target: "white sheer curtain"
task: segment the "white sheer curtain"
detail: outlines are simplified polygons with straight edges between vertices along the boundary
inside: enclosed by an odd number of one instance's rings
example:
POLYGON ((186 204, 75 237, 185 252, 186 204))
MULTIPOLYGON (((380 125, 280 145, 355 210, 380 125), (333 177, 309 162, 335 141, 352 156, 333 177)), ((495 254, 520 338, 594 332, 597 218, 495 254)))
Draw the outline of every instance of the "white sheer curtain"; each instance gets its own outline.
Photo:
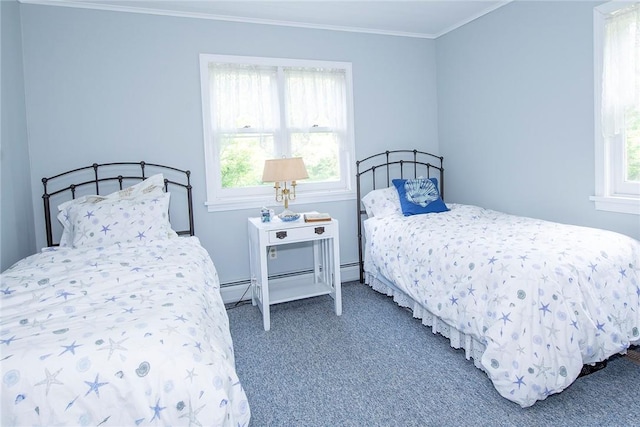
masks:
POLYGON ((287 67, 284 71, 285 77, 285 92, 287 111, 287 128, 303 132, 316 128, 328 128, 337 132, 343 132, 346 128, 346 79, 344 70, 319 69, 287 67), (305 108, 294 108, 303 104, 305 108))
POLYGON ((602 94, 603 122, 603 132, 606 137, 613 137, 623 131, 625 111, 630 107, 640 109, 640 3, 636 3, 629 7, 616 11, 606 18, 605 29, 605 39, 603 69, 603 90, 602 94))
POLYGON ((278 127, 279 115, 276 85, 277 68, 238 64, 210 64, 211 101, 214 133, 220 133, 231 134, 245 132, 257 132, 266 131, 271 133, 278 127))
POLYGON ((277 86, 277 67, 226 63, 210 63, 209 67, 210 77, 210 95, 212 139, 209 151, 218 165, 214 173, 221 189, 230 188, 260 187, 262 167, 265 159, 273 157, 275 151, 276 137, 279 131, 280 115, 277 86))

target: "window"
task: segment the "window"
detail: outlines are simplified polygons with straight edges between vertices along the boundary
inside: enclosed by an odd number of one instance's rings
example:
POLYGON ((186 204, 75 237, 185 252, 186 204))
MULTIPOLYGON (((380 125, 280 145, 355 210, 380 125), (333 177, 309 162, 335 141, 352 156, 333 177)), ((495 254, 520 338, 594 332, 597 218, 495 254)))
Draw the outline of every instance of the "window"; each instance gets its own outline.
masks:
POLYGON ((596 196, 592 197, 597 209, 619 212, 640 214, 640 29, 640 4, 636 2, 610 2, 596 8, 594 13, 596 121, 596 196))
POLYGON ((285 157, 303 157, 310 178, 297 183, 297 203, 352 199, 354 195, 352 164, 354 157, 354 143, 351 63, 229 56, 201 54, 200 58, 203 114, 205 159, 207 178, 207 204, 210 211, 256 207, 275 204, 273 183, 261 183, 264 160, 285 157))

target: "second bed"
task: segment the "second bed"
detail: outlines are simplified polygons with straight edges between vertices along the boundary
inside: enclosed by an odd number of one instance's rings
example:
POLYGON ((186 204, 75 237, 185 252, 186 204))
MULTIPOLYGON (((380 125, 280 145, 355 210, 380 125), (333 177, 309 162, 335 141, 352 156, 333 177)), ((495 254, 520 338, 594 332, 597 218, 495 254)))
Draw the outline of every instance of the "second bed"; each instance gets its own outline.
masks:
POLYGON ((409 193, 414 180, 428 180, 441 186, 443 175, 442 163, 428 163, 438 156, 407 150, 399 154, 410 154, 401 163, 392 159, 394 152, 386 152, 374 167, 360 168, 358 185, 363 196, 358 215, 366 214, 361 230, 363 280, 375 289, 392 296, 401 305, 410 307, 423 322, 449 338, 454 347, 465 348, 467 357, 486 372, 500 394, 524 407, 564 390, 580 375, 584 365, 593 365, 626 350, 630 345, 640 343, 640 242, 627 236, 609 231, 563 224, 507 214, 474 206, 448 203, 430 211, 405 216, 397 181, 385 187, 389 172, 395 169, 409 193), (378 183, 378 187, 365 193, 362 189, 364 175, 378 183), (430 156, 429 160, 416 160, 422 154, 430 156))

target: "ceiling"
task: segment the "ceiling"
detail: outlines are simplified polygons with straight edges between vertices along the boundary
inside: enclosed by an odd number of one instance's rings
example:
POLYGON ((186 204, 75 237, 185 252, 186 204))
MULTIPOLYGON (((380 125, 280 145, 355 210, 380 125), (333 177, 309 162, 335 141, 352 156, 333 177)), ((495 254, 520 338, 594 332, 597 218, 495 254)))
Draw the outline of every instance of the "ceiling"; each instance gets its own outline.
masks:
POLYGON ((510 2, 511 0, 496 1, 486 0, 465 1, 461 0, 358 0, 354 1, 346 0, 331 1, 321 0, 274 1, 254 0, 221 1, 217 0, 18 0, 23 3, 40 4, 168 15, 173 15, 217 20, 337 30, 425 38, 436 38, 510 2))

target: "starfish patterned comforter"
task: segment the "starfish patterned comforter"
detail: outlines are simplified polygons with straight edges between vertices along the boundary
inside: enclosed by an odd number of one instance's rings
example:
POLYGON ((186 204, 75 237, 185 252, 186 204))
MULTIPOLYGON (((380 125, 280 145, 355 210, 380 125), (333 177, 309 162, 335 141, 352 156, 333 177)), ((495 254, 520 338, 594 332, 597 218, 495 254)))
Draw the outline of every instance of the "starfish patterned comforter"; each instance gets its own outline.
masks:
POLYGON ((234 356, 227 315, 219 291, 219 280, 211 259, 196 237, 163 239, 146 246, 116 244, 104 247, 49 249, 20 261, 2 274, 0 290, 1 316, 0 339, 1 361, 1 425, 56 425, 93 426, 176 425, 243 426, 249 423, 250 411, 245 393, 236 374, 234 356))
POLYGON ((525 407, 567 388, 579 375, 583 364, 592 364, 622 352, 640 340, 640 241, 609 231, 561 224, 506 214, 473 206, 452 204, 448 212, 404 217, 400 214, 364 220, 367 241, 365 269, 371 278, 380 274, 434 315, 463 333, 487 346, 481 358, 482 366, 501 395, 525 407))

